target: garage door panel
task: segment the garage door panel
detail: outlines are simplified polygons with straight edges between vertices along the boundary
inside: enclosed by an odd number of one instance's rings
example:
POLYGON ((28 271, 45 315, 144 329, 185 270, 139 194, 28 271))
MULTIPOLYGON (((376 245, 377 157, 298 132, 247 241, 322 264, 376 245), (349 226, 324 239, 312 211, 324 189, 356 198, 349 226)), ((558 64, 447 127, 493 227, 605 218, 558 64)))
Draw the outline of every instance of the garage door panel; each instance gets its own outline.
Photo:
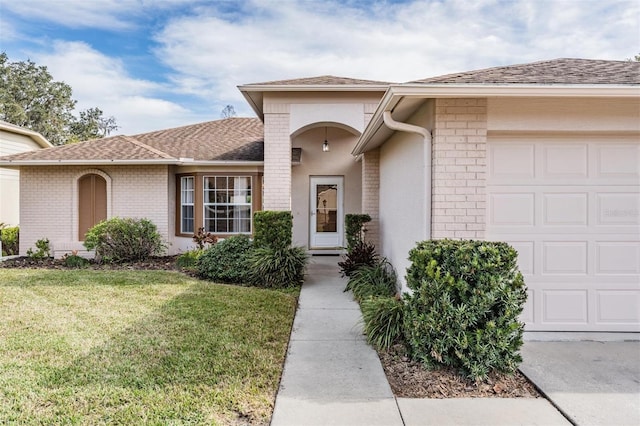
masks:
POLYGON ((629 274, 634 275, 640 274, 640 242, 606 241, 599 241, 595 243, 596 247, 596 274, 621 275, 625 275, 629 274))
POLYGON ((570 225, 586 226, 588 222, 588 192, 577 193, 565 192, 563 193, 542 193, 543 203, 543 218, 542 225, 550 226, 559 225, 563 226, 570 225))
POLYGON ((621 192, 616 193, 608 192, 596 192, 597 206, 597 225, 640 225, 640 193, 634 192, 625 193, 621 192))
POLYGON ((495 192, 489 197, 490 225, 499 227, 504 226, 534 226, 535 201, 535 193, 505 193, 495 192))
POLYGON ((588 171, 589 167, 588 160, 588 144, 545 144, 542 148, 542 157, 541 166, 542 170, 541 177, 548 179, 558 179, 577 178, 584 179, 588 177, 588 171))
POLYGON ((487 239, 509 242, 518 252, 518 264, 525 280, 529 297, 521 316, 527 330, 600 331, 640 331, 640 144, 638 140, 614 138, 609 142, 601 137, 591 140, 581 137, 563 137, 558 140, 537 139, 532 148, 532 138, 510 142, 505 140, 489 141, 487 193, 487 239), (517 161, 510 162, 510 155, 517 157, 517 161))
POLYGON ((488 154, 490 160, 495 166, 490 169, 490 178, 501 179, 532 179, 535 175, 535 146, 532 142, 528 144, 508 145, 494 145, 489 147, 488 154))
POLYGON ((588 252, 588 243, 585 241, 555 241, 551 242, 544 242, 542 245, 542 260, 543 258, 542 271, 543 274, 579 274, 586 275, 588 262, 587 258, 588 252))
POLYGON ((613 290, 608 289, 596 291, 596 298, 597 310, 596 321, 599 323, 605 323, 609 324, 613 323, 634 324, 640 322, 640 290, 613 290))
POLYGON ((588 320, 588 294, 587 290, 542 290, 543 305, 542 322, 547 323, 587 324, 588 320))
POLYGON ((640 178, 640 145, 631 143, 626 144, 596 144, 595 149, 596 167, 594 175, 600 178, 625 178, 636 179, 640 178))

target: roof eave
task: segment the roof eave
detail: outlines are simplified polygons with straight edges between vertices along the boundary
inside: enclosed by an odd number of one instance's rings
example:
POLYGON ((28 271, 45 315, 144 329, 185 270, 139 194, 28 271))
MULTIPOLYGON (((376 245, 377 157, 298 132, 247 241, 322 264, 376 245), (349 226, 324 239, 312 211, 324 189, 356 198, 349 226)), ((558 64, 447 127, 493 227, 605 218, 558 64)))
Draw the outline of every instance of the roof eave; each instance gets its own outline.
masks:
POLYGON ((628 84, 623 85, 613 84, 588 84, 583 85, 573 84, 472 84, 446 83, 409 83, 411 84, 390 85, 389 89, 394 93, 403 96, 415 96, 436 98, 441 97, 458 97, 462 96, 477 97, 598 97, 640 97, 640 85, 628 84))
POLYGON ((38 132, 8 123, 0 122, 0 129, 12 133, 23 135, 29 137, 33 140, 42 148, 49 148, 55 146, 46 139, 46 138, 39 133, 38 132))
POLYGON ((260 166, 264 165, 264 161, 245 161, 223 160, 198 160, 180 159, 140 160, 70 160, 0 160, 0 167, 4 167, 13 168, 23 166, 53 166, 76 165, 90 165, 94 166, 101 165, 171 165, 188 166, 192 165, 201 166, 260 166))
POLYGON ((480 97, 588 97, 615 98, 640 98, 640 85, 631 84, 627 85, 621 85, 593 84, 589 85, 539 84, 443 84, 410 83, 406 84, 395 84, 389 85, 388 89, 381 100, 369 123, 360 137, 352 151, 352 155, 359 156, 370 149, 374 148, 380 144, 371 144, 383 123, 383 111, 391 111, 404 98, 422 98, 426 99, 437 98, 480 97))

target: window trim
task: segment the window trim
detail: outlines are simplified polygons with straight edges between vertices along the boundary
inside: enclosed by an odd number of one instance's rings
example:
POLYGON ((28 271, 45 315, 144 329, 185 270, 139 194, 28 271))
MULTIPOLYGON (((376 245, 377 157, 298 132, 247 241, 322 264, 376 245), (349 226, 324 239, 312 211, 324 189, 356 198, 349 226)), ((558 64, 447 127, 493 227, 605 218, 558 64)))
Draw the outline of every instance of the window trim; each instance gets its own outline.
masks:
MULTIPOLYGON (((226 178, 228 183, 228 178, 249 178, 250 186, 249 191, 253 201, 253 189, 254 181, 253 176, 248 174, 244 175, 237 175, 217 174, 215 175, 202 175, 202 193, 203 197, 202 204, 202 226, 205 227, 205 232, 207 232, 205 224, 206 218, 206 208, 214 206, 248 206, 250 210, 249 219, 249 231, 245 232, 218 232, 208 231, 215 235, 251 235, 253 231, 253 222, 252 218, 253 214, 253 207, 252 202, 244 203, 213 203, 205 202, 205 198, 204 195, 206 191, 212 191, 205 188, 205 180, 208 179, 226 178)), ((227 192, 229 190, 228 185, 226 189, 227 192)), ((213 191, 217 191, 217 187, 216 189, 213 191)))
POLYGON ((179 217, 180 219, 178 224, 180 233, 183 234, 195 233, 196 228, 195 225, 196 220, 195 215, 195 206, 196 202, 195 197, 196 187, 195 180, 196 180, 195 176, 186 175, 188 176, 181 176, 179 179, 180 184, 178 190, 180 194, 179 201, 179 217), (193 217, 191 218, 192 224, 192 231, 185 231, 183 227, 184 222, 185 218, 183 216, 183 207, 190 206, 193 208, 193 217), (185 191, 192 191, 192 202, 188 203, 183 200, 183 195, 185 191), (185 189, 183 186, 183 182, 187 181, 189 178, 192 182, 192 189, 185 189))
POLYGON ((234 235, 250 235, 253 231, 253 214, 262 209, 262 179, 263 171, 255 171, 236 172, 225 172, 221 171, 209 172, 187 172, 175 174, 175 190, 173 191, 175 195, 175 218, 174 222, 175 236, 178 237, 193 238, 194 233, 188 233, 182 232, 181 225, 182 220, 181 207, 181 177, 193 177, 195 185, 194 188, 194 232, 204 226, 204 177, 251 177, 251 203, 249 204, 251 213, 250 222, 251 233, 211 233, 222 238, 234 235))

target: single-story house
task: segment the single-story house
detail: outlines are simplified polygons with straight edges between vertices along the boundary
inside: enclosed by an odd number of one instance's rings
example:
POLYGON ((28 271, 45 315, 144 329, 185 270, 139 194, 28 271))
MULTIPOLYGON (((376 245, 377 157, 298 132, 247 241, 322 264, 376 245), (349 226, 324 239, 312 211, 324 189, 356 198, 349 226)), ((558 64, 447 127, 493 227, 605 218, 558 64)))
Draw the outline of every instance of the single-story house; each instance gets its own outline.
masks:
POLYGON ((640 331, 640 62, 558 59, 447 75, 401 84, 327 76, 242 85, 238 87, 259 118, 233 118, 131 136, 118 136, 1 158, 0 166, 21 169, 21 255, 40 238, 49 237, 56 255, 80 248, 85 230, 97 221, 114 216, 150 217, 170 244, 170 254, 192 248, 191 235, 199 226, 219 236, 252 232, 252 215, 257 209, 293 211, 295 241, 313 253, 337 253, 344 244, 344 214, 365 212, 373 217, 367 235, 403 276, 408 252, 417 241, 433 238, 464 238, 508 241, 519 251, 519 264, 530 292, 523 318, 529 330, 595 331, 640 331))
MULTIPOLYGON (((44 136, 37 132, 0 120, 0 156, 4 156, 19 153, 32 151, 44 148, 49 148, 53 146, 44 136)), ((5 168, 0 168, 0 224, 4 224, 8 226, 15 226, 19 224, 19 195, 20 191, 19 184, 19 171, 5 168)))

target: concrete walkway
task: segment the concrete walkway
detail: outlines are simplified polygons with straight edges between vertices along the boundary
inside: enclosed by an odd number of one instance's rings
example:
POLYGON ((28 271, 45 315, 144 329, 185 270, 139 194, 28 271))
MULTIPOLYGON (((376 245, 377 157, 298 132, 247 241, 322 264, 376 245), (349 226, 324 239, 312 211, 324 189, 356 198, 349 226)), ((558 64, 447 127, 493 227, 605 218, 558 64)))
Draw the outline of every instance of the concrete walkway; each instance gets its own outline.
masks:
POLYGON ((376 353, 366 342, 362 332, 359 307, 350 294, 342 292, 347 282, 339 277, 336 257, 314 257, 300 295, 299 309, 296 315, 283 374, 272 419, 271 426, 330 425, 477 425, 566 425, 570 424, 546 399, 411 399, 394 397, 376 353))

